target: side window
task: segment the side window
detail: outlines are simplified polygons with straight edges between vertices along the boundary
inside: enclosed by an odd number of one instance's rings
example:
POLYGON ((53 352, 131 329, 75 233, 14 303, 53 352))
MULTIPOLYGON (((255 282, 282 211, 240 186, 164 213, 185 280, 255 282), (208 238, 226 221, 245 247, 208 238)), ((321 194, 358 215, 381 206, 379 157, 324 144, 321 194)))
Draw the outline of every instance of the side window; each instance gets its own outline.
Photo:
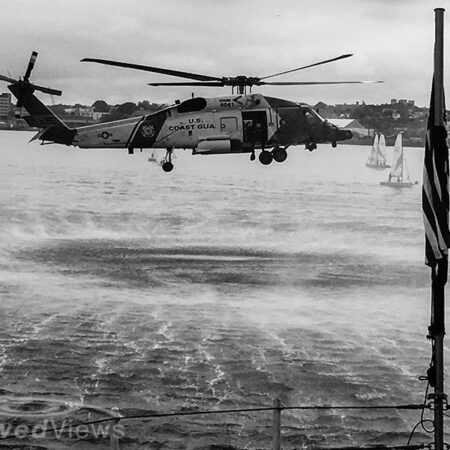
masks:
POLYGON ((222 117, 221 120, 221 130, 224 131, 228 131, 232 132, 237 130, 238 129, 238 125, 237 118, 235 117, 222 117))
POLYGON ((307 110, 303 110, 305 116, 308 123, 312 123, 316 122, 316 118, 315 117, 311 112, 307 110))
POLYGON ((190 99, 183 102, 177 107, 177 111, 180 113, 199 111, 203 109, 207 106, 207 101, 203 98, 199 97, 195 97, 195 98, 190 99))

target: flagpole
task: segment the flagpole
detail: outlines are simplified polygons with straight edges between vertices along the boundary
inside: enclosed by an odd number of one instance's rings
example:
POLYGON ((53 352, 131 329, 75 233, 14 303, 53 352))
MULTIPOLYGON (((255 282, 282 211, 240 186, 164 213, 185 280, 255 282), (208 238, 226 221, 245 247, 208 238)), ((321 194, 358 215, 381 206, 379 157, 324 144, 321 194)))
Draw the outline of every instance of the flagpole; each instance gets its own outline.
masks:
POLYGON ((444 446, 444 403, 447 397, 444 392, 444 348, 443 344, 445 332, 445 285, 447 276, 448 264, 448 260, 445 256, 432 270, 432 313, 430 330, 430 334, 433 341, 433 353, 434 375, 435 382, 434 393, 430 395, 434 402, 434 426, 435 450, 443 450, 444 446))
POLYGON ((435 126, 440 126, 444 125, 444 99, 443 66, 444 25, 444 8, 435 8, 435 36, 434 59, 434 99, 435 111, 434 109, 435 126))
MULTIPOLYGON (((443 346, 445 331, 445 285, 447 280, 448 262, 448 256, 445 254, 432 269, 432 285, 431 289, 432 305, 430 333, 433 341, 433 360, 435 372, 434 394, 432 396, 434 403, 434 446, 435 450, 443 450, 444 446, 444 403, 446 400, 446 396, 444 392, 444 344, 443 346)), ((443 78, 443 44, 444 22, 444 8, 435 8, 435 37, 434 60, 434 127, 441 127, 445 125, 444 97, 443 78)))

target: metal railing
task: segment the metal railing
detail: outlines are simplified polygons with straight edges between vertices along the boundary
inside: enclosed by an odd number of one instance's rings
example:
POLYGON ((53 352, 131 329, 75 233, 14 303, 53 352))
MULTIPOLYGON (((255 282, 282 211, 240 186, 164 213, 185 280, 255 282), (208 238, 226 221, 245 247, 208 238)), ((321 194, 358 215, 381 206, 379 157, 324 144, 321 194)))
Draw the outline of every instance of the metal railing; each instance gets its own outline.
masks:
MULTIPOLYGON (((267 407, 245 408, 215 410, 195 411, 187 411, 163 413, 155 413, 153 412, 129 415, 121 415, 119 408, 112 408, 110 417, 103 418, 79 423, 78 425, 89 426, 108 422, 112 423, 108 430, 111 450, 119 450, 120 445, 118 433, 116 432, 121 422, 131 420, 170 417, 228 414, 236 413, 272 411, 272 446, 273 450, 281 450, 282 446, 282 411, 294 410, 301 411, 334 410, 419 410, 423 411, 432 409, 432 404, 423 403, 419 404, 385 405, 329 405, 313 406, 309 405, 299 406, 284 406, 279 398, 274 398, 272 406, 267 407)), ((389 449, 408 449, 413 450, 417 449, 432 448, 431 443, 423 444, 409 445, 409 440, 406 445, 400 446, 387 446, 383 445, 363 447, 365 446, 353 447, 313 447, 314 450, 355 450, 362 449, 366 450, 389 449)), ((59 428, 47 429, 46 433, 56 432, 61 433, 62 430, 73 427, 73 423, 59 428)), ((0 437, 0 440, 7 439, 9 437, 0 437)))

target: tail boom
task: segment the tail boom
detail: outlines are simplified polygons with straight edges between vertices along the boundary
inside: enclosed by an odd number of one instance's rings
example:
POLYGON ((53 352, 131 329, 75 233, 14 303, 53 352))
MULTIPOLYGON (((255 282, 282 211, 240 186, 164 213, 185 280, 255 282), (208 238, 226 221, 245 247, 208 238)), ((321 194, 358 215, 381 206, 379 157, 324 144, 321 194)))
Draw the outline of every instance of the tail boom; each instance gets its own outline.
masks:
POLYGON ((24 118, 29 125, 33 127, 43 128, 35 138, 44 141, 48 141, 67 145, 71 145, 76 134, 76 130, 70 128, 60 119, 45 105, 35 96, 32 89, 24 89, 20 83, 15 83, 8 86, 8 88, 17 99, 20 106, 25 108, 29 115, 24 118))

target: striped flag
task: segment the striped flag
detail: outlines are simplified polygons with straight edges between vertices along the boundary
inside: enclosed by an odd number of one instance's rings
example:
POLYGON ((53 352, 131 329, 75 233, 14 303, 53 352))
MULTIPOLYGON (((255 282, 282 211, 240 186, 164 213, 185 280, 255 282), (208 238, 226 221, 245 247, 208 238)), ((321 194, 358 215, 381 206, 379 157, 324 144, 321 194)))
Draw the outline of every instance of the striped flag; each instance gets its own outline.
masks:
POLYGON ((427 128, 425 150, 422 195, 422 202, 425 233, 425 264, 434 268, 438 262, 447 258, 450 243, 449 220, 449 168, 447 139, 446 122, 445 116, 442 126, 435 126, 434 115, 434 79, 433 82, 427 128))

